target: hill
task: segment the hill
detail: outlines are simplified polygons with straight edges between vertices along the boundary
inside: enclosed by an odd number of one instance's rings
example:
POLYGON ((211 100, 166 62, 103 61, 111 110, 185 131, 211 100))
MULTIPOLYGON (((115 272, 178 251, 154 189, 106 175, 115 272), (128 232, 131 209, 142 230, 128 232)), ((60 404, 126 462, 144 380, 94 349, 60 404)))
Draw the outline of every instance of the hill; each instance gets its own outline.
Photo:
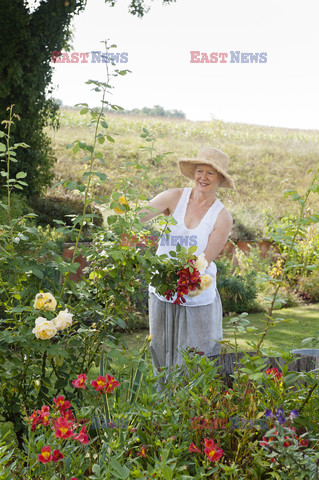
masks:
MULTIPOLYGON (((178 172, 177 159, 181 157, 191 158, 196 156, 199 149, 204 146, 214 146, 226 152, 230 158, 230 173, 234 179, 237 187, 236 192, 220 189, 219 197, 231 211, 236 221, 257 232, 261 237, 264 233, 264 228, 270 217, 276 219, 294 212, 298 207, 283 196, 284 189, 296 189, 302 194, 311 181, 312 176, 307 170, 318 168, 319 131, 290 129, 235 123, 228 123, 218 120, 206 122, 195 122, 187 120, 157 117, 107 114, 107 119, 110 134, 115 138, 115 143, 107 142, 100 146, 105 160, 105 165, 101 164, 97 167, 108 175, 109 182, 98 188, 100 193, 110 193, 120 177, 128 177, 132 174, 127 167, 123 169, 123 161, 146 161, 150 154, 145 148, 156 147, 154 155, 172 151, 159 162, 150 162, 150 169, 154 178, 159 179, 152 188, 142 184, 138 186, 149 198, 167 188, 192 185, 189 181, 178 172), (145 127, 154 138, 154 142, 146 142, 141 136, 145 127)), ((47 130, 52 139, 54 150, 58 160, 55 167, 55 175, 57 181, 63 178, 80 181, 85 168, 79 153, 74 155, 71 150, 66 150, 64 146, 77 139, 91 143, 93 138, 93 127, 89 125, 89 116, 81 115, 78 109, 61 109, 60 114, 61 129, 57 131, 47 130)), ((311 210, 318 213, 319 207, 318 195, 311 195, 310 202, 311 210)))

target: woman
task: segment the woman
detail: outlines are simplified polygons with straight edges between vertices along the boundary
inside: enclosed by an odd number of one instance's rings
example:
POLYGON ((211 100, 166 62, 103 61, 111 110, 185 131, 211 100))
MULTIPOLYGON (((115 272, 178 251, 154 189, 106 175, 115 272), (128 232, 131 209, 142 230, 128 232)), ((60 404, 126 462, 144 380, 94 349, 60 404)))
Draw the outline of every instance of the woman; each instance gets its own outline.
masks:
POLYGON ((173 303, 174 299, 169 300, 157 294, 151 285, 149 289, 149 311, 152 359, 155 369, 165 366, 183 365, 183 357, 181 353, 188 347, 201 351, 206 355, 217 355, 220 351, 220 345, 218 341, 222 339, 222 306, 216 286, 216 266, 213 261, 221 251, 227 241, 232 225, 232 218, 230 214, 216 196, 217 187, 234 188, 234 182, 227 173, 229 159, 226 154, 215 148, 207 147, 201 149, 198 153, 197 158, 179 160, 179 167, 182 174, 195 181, 195 186, 191 188, 175 188, 162 192, 151 200, 148 205, 152 210, 145 209, 146 214, 142 220, 146 221, 162 213, 173 216, 177 224, 169 227, 171 231, 168 239, 164 236, 160 239, 157 251, 157 256, 175 249, 177 243, 186 246, 197 245, 196 256, 204 252, 208 265, 206 272, 213 277, 212 285, 196 297, 185 296, 186 303, 179 305, 173 303))

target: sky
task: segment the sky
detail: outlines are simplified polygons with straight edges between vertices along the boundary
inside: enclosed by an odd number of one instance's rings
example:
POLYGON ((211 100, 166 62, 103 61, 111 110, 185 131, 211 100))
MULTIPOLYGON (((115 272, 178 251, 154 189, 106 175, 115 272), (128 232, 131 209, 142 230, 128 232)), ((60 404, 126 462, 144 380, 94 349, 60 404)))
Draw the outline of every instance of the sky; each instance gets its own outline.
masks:
MULTIPOLYGON (((132 70, 130 74, 115 80, 112 101, 126 109, 150 107, 156 104, 168 109, 181 109, 189 120, 204 120, 219 119, 225 121, 305 129, 319 129, 319 57, 318 53, 319 33, 317 22, 319 11, 318 0, 252 0, 176 0, 175 4, 163 6, 160 0, 146 0, 152 7, 142 20, 128 13, 128 0, 119 0, 115 7, 107 6, 103 0, 87 0, 86 10, 73 19, 74 35, 72 51, 77 52, 103 51, 103 40, 108 39, 118 47, 113 51, 127 54, 128 63, 118 63, 118 68, 132 70), (249 53, 264 53, 265 63, 231 63, 231 51, 242 54, 249 53), (191 58, 209 60, 212 52, 229 54, 225 63, 191 62, 191 58), (195 51, 201 54, 190 54, 195 51)), ((105 63, 92 63, 91 52, 86 63, 63 63, 55 65, 53 80, 55 87, 53 96, 62 100, 63 104, 72 106, 83 101, 93 106, 99 105, 99 95, 90 91, 90 87, 84 83, 89 79, 105 81, 105 63)))

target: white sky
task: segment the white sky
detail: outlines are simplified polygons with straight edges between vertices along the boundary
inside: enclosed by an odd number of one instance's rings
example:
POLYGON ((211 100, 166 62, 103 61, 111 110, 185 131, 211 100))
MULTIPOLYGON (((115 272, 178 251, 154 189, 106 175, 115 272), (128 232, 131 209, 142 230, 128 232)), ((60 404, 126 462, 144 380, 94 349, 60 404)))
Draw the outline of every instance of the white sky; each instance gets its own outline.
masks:
MULTIPOLYGON (((142 19, 130 15, 127 10, 128 0, 120 0, 114 8, 105 5, 104 0, 87 0, 87 9, 74 19, 74 32, 73 51, 86 52, 103 49, 102 40, 107 39, 118 45, 117 52, 128 52, 128 63, 119 64, 119 68, 128 68, 133 72, 115 81, 112 101, 127 109, 158 104, 167 109, 178 109, 184 111, 188 119, 199 120, 221 119, 225 121, 252 123, 294 128, 319 129, 319 57, 318 53, 319 35, 318 23, 319 7, 318 0, 202 0, 177 0, 175 4, 163 6, 159 0, 155 0, 149 13, 142 19), (205 53, 234 51, 249 52, 267 52, 268 63, 235 64, 227 63, 190 63, 190 50, 198 50, 205 53)), ((100 94, 90 92, 91 87, 84 84, 87 79, 105 80, 105 65, 88 63, 66 64, 55 65, 54 82, 56 87, 53 95, 67 105, 85 102, 93 106, 99 104, 100 94)))

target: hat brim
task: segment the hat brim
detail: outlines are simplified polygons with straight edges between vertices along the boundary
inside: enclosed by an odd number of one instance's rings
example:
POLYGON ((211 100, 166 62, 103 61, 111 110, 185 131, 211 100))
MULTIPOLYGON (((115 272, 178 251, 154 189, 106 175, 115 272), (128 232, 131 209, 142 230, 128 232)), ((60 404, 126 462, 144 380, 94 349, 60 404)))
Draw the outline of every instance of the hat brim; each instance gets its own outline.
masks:
POLYGON ((220 182, 219 186, 224 188, 235 189, 235 185, 233 180, 228 173, 224 171, 217 166, 212 163, 207 163, 201 159, 189 159, 183 158, 179 160, 179 167, 182 174, 188 178, 194 179, 196 166, 201 165, 207 165, 211 166, 223 176, 223 180, 220 182))

